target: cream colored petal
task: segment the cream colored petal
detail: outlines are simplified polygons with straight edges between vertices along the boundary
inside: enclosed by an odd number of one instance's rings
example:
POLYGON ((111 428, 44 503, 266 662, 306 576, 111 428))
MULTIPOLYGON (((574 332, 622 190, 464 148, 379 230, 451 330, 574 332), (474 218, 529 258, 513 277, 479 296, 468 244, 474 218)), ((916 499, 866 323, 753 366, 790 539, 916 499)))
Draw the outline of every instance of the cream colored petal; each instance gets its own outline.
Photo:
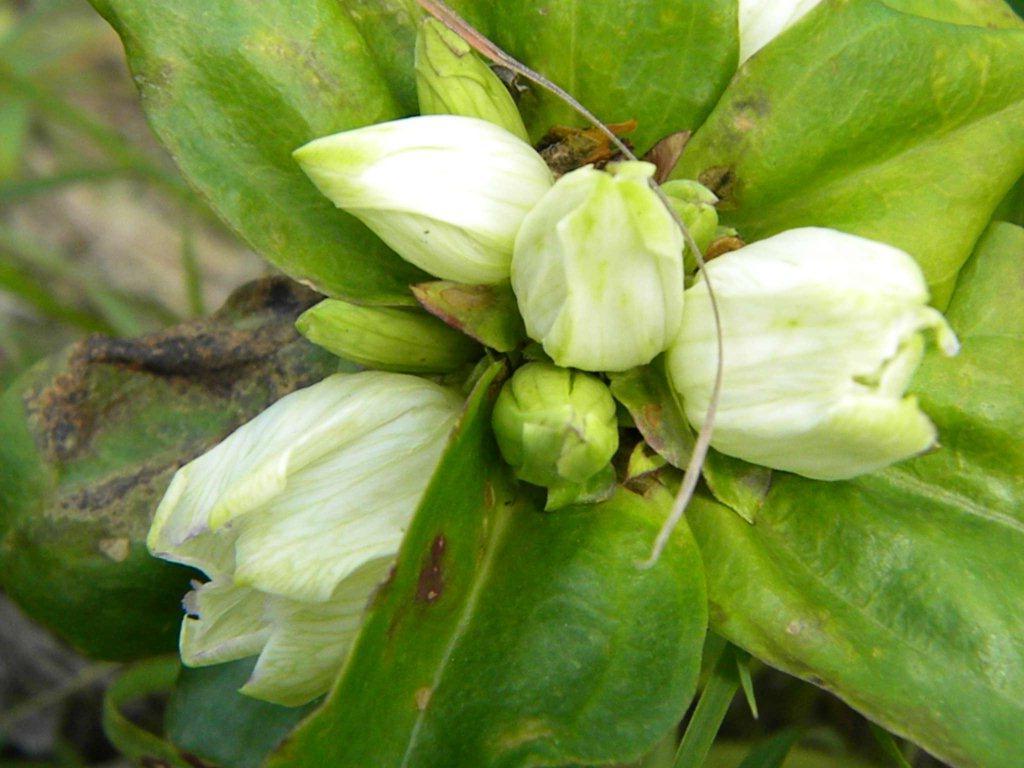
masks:
POLYGON ((206 666, 248 657, 259 653, 270 636, 271 627, 265 614, 265 596, 255 590, 235 585, 228 578, 199 585, 184 600, 187 615, 183 620, 180 638, 180 650, 183 663, 189 666, 206 666))
POLYGON ((386 577, 394 559, 382 558, 366 563, 341 583, 329 601, 322 603, 306 603, 275 597, 270 600, 268 614, 272 627, 269 639, 248 682, 240 691, 244 694, 287 706, 299 706, 327 693, 340 672, 359 630, 365 609, 376 588, 386 577))
MULTIPOLYGON (((367 372, 332 376, 315 385, 284 397, 215 447, 179 471, 159 507, 147 541, 151 551, 158 556, 199 567, 213 577, 230 573, 238 564, 234 555, 237 540, 253 514, 286 514, 305 502, 289 500, 292 488, 310 488, 324 496, 314 469, 326 464, 339 474, 332 490, 345 495, 346 463, 359 465, 361 452, 369 444, 395 447, 396 438, 406 441, 397 448, 413 446, 423 437, 409 436, 407 427, 430 429, 427 438, 443 448, 443 434, 453 423, 461 403, 455 394, 424 379, 400 374, 367 372), (312 479, 297 480, 308 468, 313 470, 312 479), (349 452, 349 446, 358 443, 364 446, 349 452)), ((421 492, 428 478, 417 473, 410 493, 421 492)), ((390 477, 399 488, 405 487, 400 469, 390 477)))

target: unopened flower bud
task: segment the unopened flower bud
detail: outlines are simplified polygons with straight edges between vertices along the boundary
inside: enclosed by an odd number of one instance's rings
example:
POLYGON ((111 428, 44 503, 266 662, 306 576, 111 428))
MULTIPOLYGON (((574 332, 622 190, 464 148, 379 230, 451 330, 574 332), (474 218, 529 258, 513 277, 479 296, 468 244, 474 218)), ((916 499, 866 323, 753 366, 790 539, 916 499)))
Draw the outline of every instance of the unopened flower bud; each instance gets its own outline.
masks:
MULTIPOLYGON (((716 258, 704 268, 716 294, 722 325, 724 377, 710 444, 720 452, 758 464, 823 480, 839 480, 870 472, 928 449, 936 442, 936 429, 912 397, 903 397, 924 352, 923 330, 934 330, 942 352, 955 355, 959 345, 942 313, 928 306, 927 287, 920 268, 908 254, 888 245, 828 229, 804 228, 783 233, 716 258)), ((688 291, 680 335, 669 355, 669 374, 690 422, 699 429, 704 423, 714 384, 716 364, 716 329, 703 275, 688 291)))
POLYGON ((544 350, 558 365, 593 371, 620 371, 647 363, 668 347, 678 331, 683 305, 683 237, 672 216, 648 184, 655 166, 640 161, 612 164, 606 172, 587 166, 563 175, 526 218, 516 239, 511 281, 529 336, 542 343, 544 350))
POLYGON ((204 666, 259 654, 259 660, 242 693, 286 705, 300 705, 326 692, 343 664, 372 591, 392 565, 406 527, 427 486, 458 415, 461 401, 452 391, 417 377, 388 373, 336 374, 313 386, 288 395, 226 438, 222 443, 178 471, 159 506, 146 543, 155 556, 196 567, 210 577, 185 598, 187 613, 181 631, 181 654, 185 665, 204 666))
POLYGON ((819 4, 822 0, 739 0, 739 11, 740 63, 744 62, 786 29, 795 23, 819 4))
POLYGON ((518 369, 501 390, 493 411, 493 427, 501 453, 521 480, 548 488, 582 484, 607 467, 618 446, 618 432, 615 403, 607 386, 594 376, 544 363, 530 363, 518 369))
POLYGON ((476 118, 448 115, 430 115, 397 120, 340 133, 310 142, 293 153, 305 172, 334 204, 359 218, 403 258, 438 277, 471 284, 489 284, 508 279, 515 236, 527 213, 552 185, 552 174, 538 153, 525 142, 497 125, 476 118))
MULTIPOLYGON (((716 205, 719 199, 716 195, 697 181, 682 179, 667 182, 662 185, 662 191, 666 194, 676 213, 686 226, 692 238, 703 253, 717 236, 719 223, 716 205)), ((688 272, 696 267, 695 257, 687 247, 686 252, 686 265, 688 272)))
POLYGON ((336 299, 325 299, 302 314, 296 321, 296 329, 310 341, 345 359, 365 367, 393 372, 431 374, 452 372, 480 358, 484 352, 478 343, 424 311, 404 308, 361 306, 336 299))
POLYGON ((459 115, 483 119, 502 127, 524 141, 530 141, 517 107, 505 85, 473 51, 469 44, 457 34, 432 18, 427 18, 421 23, 416 43, 415 66, 418 99, 421 115, 440 114, 459 115))

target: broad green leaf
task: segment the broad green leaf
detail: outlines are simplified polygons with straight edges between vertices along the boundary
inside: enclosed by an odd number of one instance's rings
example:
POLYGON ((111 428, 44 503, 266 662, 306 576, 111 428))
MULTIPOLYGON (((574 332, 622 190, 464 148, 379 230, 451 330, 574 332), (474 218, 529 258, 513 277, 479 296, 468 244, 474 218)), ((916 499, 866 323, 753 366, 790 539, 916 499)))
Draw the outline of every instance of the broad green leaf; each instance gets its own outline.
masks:
POLYGON ((524 486, 513 487, 501 466, 490 430, 490 409, 501 367, 493 366, 481 379, 403 544, 395 574, 378 594, 339 683, 322 708, 283 744, 268 766, 405 766, 409 768, 468 766, 594 765, 640 758, 682 716, 696 686, 706 618, 701 566, 685 526, 654 569, 639 569, 671 499, 663 490, 645 498, 621 489, 609 502, 544 514, 538 511, 541 501, 524 486))
POLYGON ((1019 19, 1003 0, 882 0, 889 6, 897 10, 940 21, 958 24, 964 24, 994 28, 1024 27, 1019 19))
MULTIPOLYGON (((607 124, 636 118, 640 126, 630 137, 641 154, 667 134, 696 128, 710 111, 735 70, 738 59, 737 0, 692 0, 682 3, 666 0, 587 2, 549 2, 545 0, 522 0, 498 3, 485 0, 462 0, 452 3, 496 43, 567 90, 607 124)), ((561 102, 534 89, 519 102, 532 138, 539 139, 553 124, 580 125, 580 118, 561 102)))
POLYGON ((961 276, 948 315, 964 346, 958 358, 928 357, 911 387, 940 429, 940 450, 855 481, 823 484, 778 472, 753 527, 707 499, 696 500, 688 514, 708 570, 712 623, 719 632, 766 662, 827 688, 890 730, 914 741, 953 765, 1001 768, 1019 766, 1021 725, 1024 720, 1024 448, 1024 407, 1019 384, 1024 379, 1024 228, 995 223, 961 276))
POLYGON ((337 368, 338 360, 301 339, 293 328, 296 315, 321 297, 280 277, 241 288, 222 311, 212 318, 130 341, 93 336, 28 370, 0 399, 0 586, 30 614, 87 654, 117 660, 174 650, 181 617, 180 601, 194 572, 150 557, 144 543, 153 512, 175 470, 288 392, 315 382, 337 368))
POLYGON ((250 677, 255 661, 249 659, 201 668, 182 668, 166 711, 166 727, 168 738, 180 751, 227 768, 257 768, 269 753, 297 724, 315 708, 315 704, 295 708, 279 706, 237 693, 250 677))
POLYGON ((294 149, 317 137, 406 115, 411 111, 390 88, 372 51, 350 16, 346 3, 330 0, 253 3, 240 0, 95 0, 94 6, 120 33, 150 123, 189 181, 208 199, 214 209, 259 252, 294 278, 308 282, 323 292, 360 302, 413 303, 406 286, 423 279, 423 273, 402 261, 357 220, 334 207, 308 180, 290 155, 294 149))
POLYGON ((745 239, 754 240, 800 226, 826 226, 897 245, 913 255, 922 264, 938 306, 946 305, 960 269, 1004 194, 1024 172, 1024 29, 994 29, 935 21, 898 11, 877 0, 824 3, 742 66, 717 107, 688 145, 674 175, 701 179, 724 199, 720 207, 725 222, 737 227, 745 239))
POLYGON ((176 658, 157 658, 144 661, 128 668, 110 686, 105 692, 103 704, 103 730, 110 742, 115 745, 121 754, 141 765, 157 765, 169 768, 191 768, 195 764, 163 738, 138 726, 122 711, 126 705, 143 698, 166 693, 173 687, 179 664, 176 658))

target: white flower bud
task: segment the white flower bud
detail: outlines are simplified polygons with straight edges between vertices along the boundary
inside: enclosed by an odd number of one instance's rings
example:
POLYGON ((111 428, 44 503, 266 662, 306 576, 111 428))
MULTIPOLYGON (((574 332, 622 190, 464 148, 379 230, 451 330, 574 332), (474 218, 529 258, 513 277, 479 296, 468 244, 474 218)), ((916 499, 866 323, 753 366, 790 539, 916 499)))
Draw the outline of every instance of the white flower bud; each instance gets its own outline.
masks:
POLYGON ((675 221, 647 182, 655 170, 650 163, 628 162, 611 165, 606 173, 587 166, 563 175, 527 216, 516 240, 511 280, 528 333, 559 366, 594 371, 619 371, 647 363, 667 347, 678 331, 683 302, 683 238, 675 221))
POLYGON ((437 277, 472 284, 496 283, 508 279, 514 240, 525 215, 552 185, 552 176, 545 162, 531 146, 502 128, 478 118, 448 115, 429 115, 378 124, 318 139, 296 150, 294 156, 318 188, 339 207, 359 218, 403 258, 437 277))
POLYGON ((740 64, 744 62, 763 47, 819 4, 822 0, 739 0, 740 64))
MULTIPOLYGON (((921 270, 909 255, 891 246, 827 229, 805 228, 786 232, 718 257, 705 266, 720 305, 724 352, 724 378, 711 443, 720 452, 758 464, 824 480, 843 479, 870 472, 928 449, 936 442, 936 430, 912 397, 903 397, 924 352, 923 330, 934 329, 941 349, 950 356, 958 350, 957 340, 941 313, 927 305, 928 292, 921 270)), ((699 428, 704 422, 715 378, 716 330, 703 276, 687 292, 682 328, 668 359, 670 377, 692 424, 699 428)))
POLYGON ((417 377, 388 373, 337 374, 313 386, 286 396, 205 454, 178 471, 158 508, 147 542, 153 555, 199 568, 212 579, 187 596, 180 651, 186 665, 207 665, 258 654, 260 659, 243 692, 278 703, 297 706, 327 691, 347 654, 371 591, 391 566, 406 527, 427 486, 462 404, 457 396, 445 388, 417 377))

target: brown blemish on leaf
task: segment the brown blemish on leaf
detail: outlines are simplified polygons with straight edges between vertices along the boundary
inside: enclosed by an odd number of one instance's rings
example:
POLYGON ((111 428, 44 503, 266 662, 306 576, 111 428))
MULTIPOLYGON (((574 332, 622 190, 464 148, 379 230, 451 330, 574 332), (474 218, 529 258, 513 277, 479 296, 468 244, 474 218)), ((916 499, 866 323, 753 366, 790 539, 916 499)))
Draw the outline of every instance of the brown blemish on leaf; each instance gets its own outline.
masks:
POLYGON ((767 97, 763 95, 754 95, 737 102, 734 107, 733 128, 740 133, 746 133, 754 129, 770 112, 770 104, 767 97))
POLYGON ((736 179, 735 174, 732 168, 727 166, 715 166, 706 169, 699 174, 698 181, 719 197, 721 203, 732 202, 736 179))
POLYGON ((741 239, 734 236, 727 236, 716 239, 708 247, 704 255, 705 261, 710 261, 726 253, 738 250, 747 244, 741 239))
POLYGON ((432 689, 429 687, 421 687, 415 691, 414 697, 416 708, 420 711, 426 710, 432 695, 432 689))
POLYGON ((487 508, 493 508, 496 499, 493 484, 490 480, 486 480, 484 484, 484 506, 487 508))
POLYGON ((100 552, 110 559, 116 562, 123 562, 128 558, 131 548, 131 543, 129 539, 124 537, 118 537, 116 538, 105 538, 100 540, 97 545, 100 552))
MULTIPOLYGON (((621 154, 604 133, 596 128, 581 129, 563 126, 555 126, 541 139, 536 148, 556 177, 589 164, 601 169, 609 163, 620 158, 621 154)), ((637 123, 634 119, 625 122, 606 126, 619 138, 637 129, 637 123)), ((631 150, 632 146, 628 141, 622 140, 631 150)))
POLYGON ((662 418, 662 407, 657 403, 651 402, 644 405, 642 409, 642 419, 644 423, 652 429, 659 429, 662 418))
POLYGON ((526 718, 504 733, 497 736, 497 748, 500 753, 512 752, 526 744, 551 737, 553 733, 550 726, 545 722, 536 718, 526 718))
POLYGON ((229 401, 244 394, 256 376, 268 386, 273 400, 307 382, 293 380, 294 370, 275 369, 267 364, 283 347, 301 340, 294 328, 295 317, 322 297, 285 278, 272 278, 248 284, 235 292, 224 307, 209 320, 196 321, 136 339, 117 339, 93 335, 70 348, 64 370, 47 383, 24 393, 25 409, 34 426, 41 449, 54 462, 68 462, 86 452, 110 416, 129 407, 127 388, 116 386, 111 393, 111 375, 121 372, 126 380, 133 373, 152 376, 167 383, 175 393, 199 392, 229 401))
POLYGON ((431 604, 435 602, 441 597, 444 587, 444 577, 442 563, 447 543, 443 534, 439 534, 434 540, 421 568, 417 586, 416 601, 431 604))
POLYGON ((271 278, 243 286, 214 317, 130 341, 93 337, 73 346, 60 357, 43 364, 22 393, 22 402, 39 454, 56 475, 39 514, 55 521, 91 524, 89 551, 117 562, 123 557, 119 539, 135 544, 144 540, 152 515, 174 472, 282 396, 321 379, 336 368, 335 359, 303 340, 294 329, 295 318, 321 297, 284 278, 271 278))
POLYGON ((659 140, 644 156, 642 160, 653 163, 656 167, 654 178, 657 183, 661 184, 668 180, 670 175, 692 135, 692 131, 680 131, 669 135, 659 140))

